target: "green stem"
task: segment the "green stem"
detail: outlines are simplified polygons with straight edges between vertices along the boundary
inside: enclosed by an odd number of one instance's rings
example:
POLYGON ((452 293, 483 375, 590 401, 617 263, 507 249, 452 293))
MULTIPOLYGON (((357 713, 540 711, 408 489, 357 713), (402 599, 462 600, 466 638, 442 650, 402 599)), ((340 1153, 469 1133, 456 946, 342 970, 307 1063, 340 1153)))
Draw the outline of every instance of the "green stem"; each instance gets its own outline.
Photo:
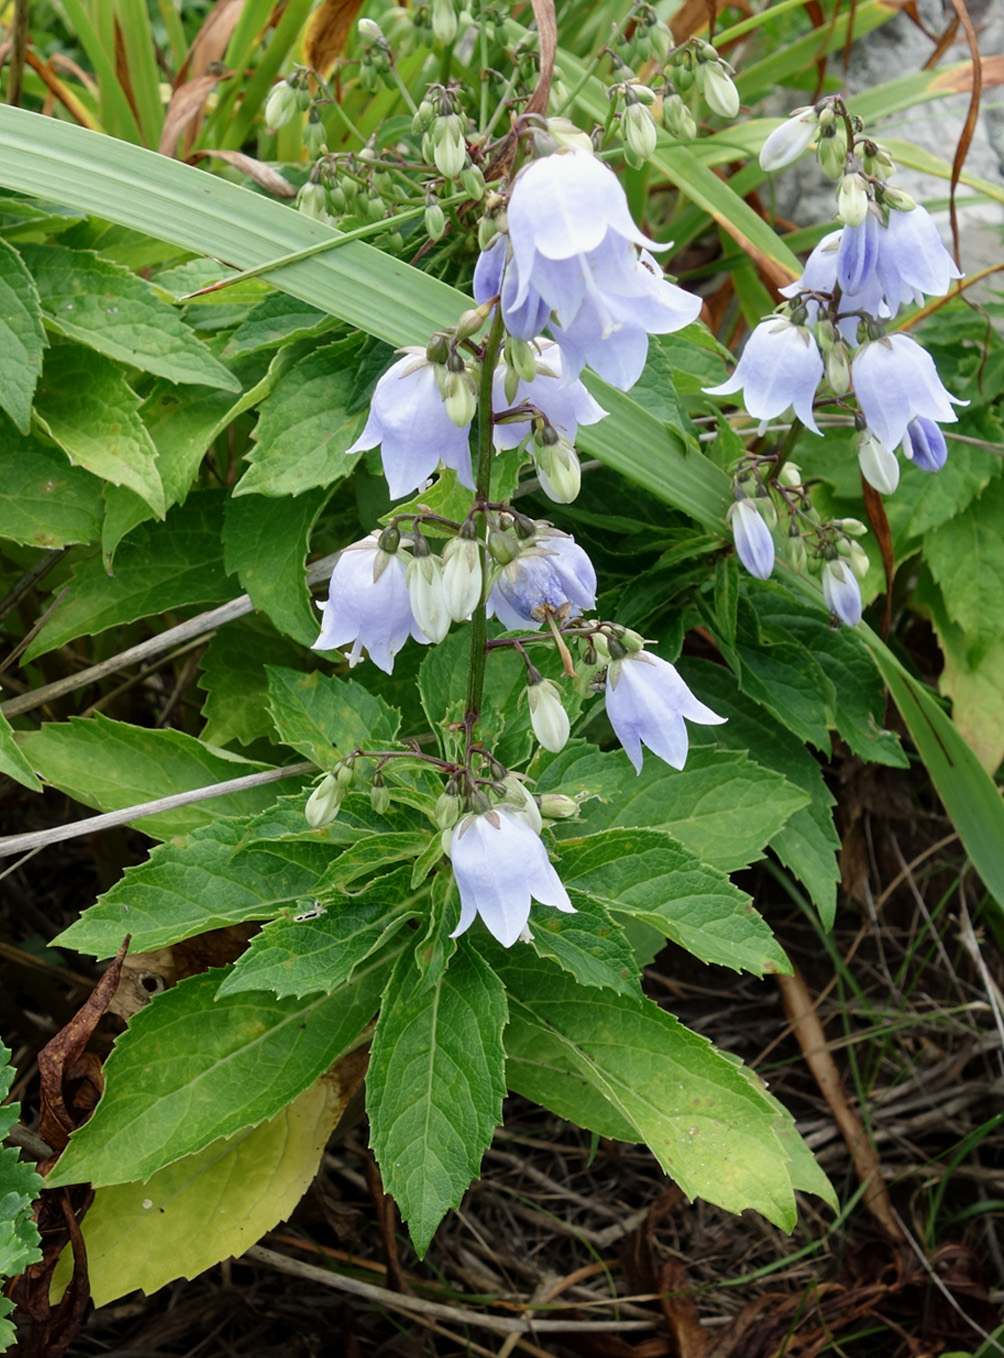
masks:
POLYGON ((779 449, 776 460, 768 472, 766 479, 768 483, 776 479, 790 456, 804 427, 800 419, 793 417, 792 423, 779 449))
MULTIPOLYGON (((489 500, 493 457, 492 417, 493 378, 505 331, 500 305, 496 311, 485 345, 480 378, 476 493, 479 503, 489 500)), ((487 651, 487 591, 483 586, 481 602, 472 614, 471 652, 465 713, 468 750, 471 744, 471 734, 479 718, 483 694, 487 651)), ((481 540, 480 549, 483 582, 487 583, 489 562, 485 542, 481 540)))

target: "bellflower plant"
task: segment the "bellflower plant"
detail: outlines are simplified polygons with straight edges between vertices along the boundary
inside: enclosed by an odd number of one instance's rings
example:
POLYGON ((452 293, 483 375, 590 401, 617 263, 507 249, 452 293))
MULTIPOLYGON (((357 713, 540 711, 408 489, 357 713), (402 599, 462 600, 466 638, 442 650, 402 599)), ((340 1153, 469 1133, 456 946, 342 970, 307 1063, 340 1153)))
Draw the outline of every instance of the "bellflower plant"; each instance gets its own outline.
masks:
POLYGON ((608 670, 605 697, 607 714, 616 735, 637 772, 641 773, 644 745, 673 768, 682 769, 686 761, 689 745, 685 719, 704 725, 718 725, 726 720, 697 699, 672 664, 642 649, 613 662, 608 670))
POLYGON ((771 532, 754 501, 745 497, 733 503, 728 512, 728 519, 734 535, 736 550, 746 570, 755 577, 762 580, 768 579, 773 572, 775 561, 775 549, 771 532))
POLYGON ((394 658, 409 636, 424 645, 427 639, 414 618, 406 576, 405 564, 397 552, 388 552, 381 544, 381 534, 373 533, 369 537, 346 548, 341 554, 331 576, 328 598, 324 606, 321 630, 313 649, 330 650, 353 644, 348 658, 350 666, 358 664, 364 647, 375 665, 389 674, 393 671, 394 658))
POLYGON ((761 322, 751 334, 735 371, 726 382, 704 390, 711 395, 727 395, 743 390, 747 411, 764 424, 791 407, 802 422, 815 433, 819 433, 813 414, 813 400, 824 373, 823 360, 812 332, 807 328, 780 317, 761 322))
POLYGON ((943 422, 955 422, 957 417, 951 406, 968 404, 950 395, 942 384, 931 356, 910 335, 894 334, 864 343, 853 360, 851 367, 855 395, 870 430, 887 449, 896 448, 904 438, 909 423, 917 417, 943 422))

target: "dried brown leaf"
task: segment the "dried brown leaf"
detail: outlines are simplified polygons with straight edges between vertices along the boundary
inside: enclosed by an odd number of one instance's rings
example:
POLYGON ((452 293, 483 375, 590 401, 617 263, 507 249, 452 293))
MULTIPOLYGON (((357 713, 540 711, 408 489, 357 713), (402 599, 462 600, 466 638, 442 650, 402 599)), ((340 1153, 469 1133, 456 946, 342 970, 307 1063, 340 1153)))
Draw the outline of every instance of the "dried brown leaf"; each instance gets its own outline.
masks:
MULTIPOLYGON (((965 93, 973 91, 974 75, 974 66, 971 62, 958 69, 944 71, 935 76, 930 85, 931 92, 946 93, 965 93)), ((982 88, 996 87, 1004 82, 1004 55, 994 55, 982 58, 982 88)))
POLYGON ((355 19, 363 0, 324 0, 311 16, 304 34, 303 47, 305 64, 326 80, 344 50, 355 19))
POLYGON ((230 77, 232 72, 223 70, 218 72, 195 77, 175 89, 166 113, 158 150, 160 154, 173 158, 176 154, 178 141, 182 133, 201 117, 208 96, 219 81, 230 77))

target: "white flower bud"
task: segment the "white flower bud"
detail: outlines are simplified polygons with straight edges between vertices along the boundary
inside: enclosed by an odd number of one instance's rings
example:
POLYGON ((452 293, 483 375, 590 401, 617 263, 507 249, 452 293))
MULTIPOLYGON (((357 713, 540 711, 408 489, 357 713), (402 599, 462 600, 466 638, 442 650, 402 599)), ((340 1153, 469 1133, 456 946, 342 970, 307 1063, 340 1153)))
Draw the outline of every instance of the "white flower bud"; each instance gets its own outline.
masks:
POLYGON ((864 579, 870 567, 870 562, 867 554, 859 543, 853 541, 849 544, 848 563, 855 576, 859 579, 864 579))
POLYGON ((453 0, 432 0, 431 11, 431 24, 434 36, 438 42, 444 45, 450 45, 456 37, 458 25, 457 15, 453 0))
POLYGON ((889 450, 873 435, 863 430, 859 437, 858 456, 861 473, 865 480, 876 490, 883 494, 892 494, 898 486, 900 471, 898 460, 894 452, 889 450))
POLYGON ((562 704, 558 690, 552 681, 543 678, 539 683, 531 684, 527 689, 532 729, 540 744, 549 752, 558 753, 567 743, 570 733, 570 724, 568 716, 562 704))
POLYGON ((483 589, 483 582, 480 547, 476 539, 459 536, 449 540, 442 551, 443 577, 446 605, 451 618, 457 622, 467 620, 480 602, 483 589))
POLYGON ((802 479, 802 472, 800 467, 796 464, 789 461, 779 471, 777 479, 779 484, 786 487, 791 488, 801 485, 802 479))
POLYGON ((330 772, 322 779, 309 798, 304 809, 305 818, 309 826, 314 829, 322 829, 336 818, 346 791, 330 772))
POLYGON ((456 179, 465 167, 467 155, 461 120, 458 115, 450 114, 436 120, 431 133, 433 144, 433 159, 437 168, 445 178, 456 179))
POLYGON ((588 134, 584 132, 569 119, 562 117, 552 117, 547 120, 547 135, 555 145, 550 149, 573 148, 593 153, 594 149, 588 134))
POLYGON ((846 226, 855 227, 862 224, 869 210, 869 199, 866 182, 860 174, 852 173, 843 176, 837 192, 837 216, 846 226))
POLYGON ((575 450, 563 437, 557 443, 540 446, 535 442, 532 446, 534 462, 542 490, 554 503, 569 504, 575 500, 581 488, 581 467, 575 450))
POLYGON ((451 617, 446 601, 441 560, 429 552, 426 544, 425 554, 416 554, 407 567, 406 578, 412 612, 419 629, 433 642, 441 642, 449 630, 451 617))
POLYGON ((464 428, 470 424, 476 411, 476 397, 473 385, 466 373, 448 373, 445 383, 444 402, 446 412, 453 424, 460 428, 464 428))
POLYGON ((625 143, 642 161, 646 160, 655 152, 657 138, 655 124, 650 111, 639 102, 626 105, 621 118, 621 133, 625 143))
POLYGON ((573 798, 564 794, 546 793, 540 796, 540 809, 543 818, 547 820, 559 820, 577 817, 580 809, 578 804, 573 798))
POLYGON ((379 24, 370 18, 361 18, 356 25, 360 38, 368 44, 378 44, 384 41, 384 36, 379 24))
POLYGON ((320 183, 307 182, 301 188, 297 197, 297 208, 300 213, 314 220, 327 221, 327 193, 320 183))
POLYGON ((760 152, 759 161, 761 168, 768 172, 774 172, 792 163, 802 155, 816 136, 818 121, 814 108, 803 108, 796 111, 767 137, 760 152))
POLYGON ((825 367, 827 380, 834 393, 839 396, 846 394, 850 390, 851 380, 849 357, 846 345, 841 340, 825 350, 825 367))
POLYGON ((266 126, 270 131, 276 131, 291 121, 298 109, 297 92, 283 79, 273 86, 266 101, 264 113, 266 126))
POLYGON ((437 800, 434 813, 436 823, 439 828, 445 831, 451 831, 459 819, 463 808, 461 799, 454 794, 443 792, 437 800))
POLYGON ((740 96, 735 84, 719 62, 711 61, 698 67, 698 79, 701 84, 704 97, 711 110, 723 118, 732 119, 738 114, 740 106, 740 96))
POLYGON ((679 94, 674 93, 664 98, 662 114, 664 126, 670 134, 680 140, 687 141, 695 140, 697 133, 697 123, 679 94))

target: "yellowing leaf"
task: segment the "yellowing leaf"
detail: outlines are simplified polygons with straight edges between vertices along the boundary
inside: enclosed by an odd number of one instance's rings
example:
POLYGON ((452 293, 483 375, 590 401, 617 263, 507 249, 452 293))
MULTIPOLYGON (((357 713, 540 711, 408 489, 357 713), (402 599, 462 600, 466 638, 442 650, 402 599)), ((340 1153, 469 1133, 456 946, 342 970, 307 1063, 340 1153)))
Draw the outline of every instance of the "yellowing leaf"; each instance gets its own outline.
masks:
MULTIPOLYGON (((92 1298, 99 1307, 140 1288, 149 1295, 177 1277, 192 1278, 227 1257, 239 1256, 292 1211, 315 1176, 327 1140, 363 1077, 366 1055, 354 1051, 271 1120, 214 1143, 154 1174, 149 1180, 99 1188, 83 1223, 92 1298)), ((54 1272, 51 1293, 54 1303, 63 1294, 72 1272, 72 1256, 65 1251, 54 1272)))
POLYGON ((343 51, 357 13, 361 7, 362 0, 325 0, 311 16, 304 33, 303 47, 304 61, 325 80, 329 76, 337 59, 343 51))

